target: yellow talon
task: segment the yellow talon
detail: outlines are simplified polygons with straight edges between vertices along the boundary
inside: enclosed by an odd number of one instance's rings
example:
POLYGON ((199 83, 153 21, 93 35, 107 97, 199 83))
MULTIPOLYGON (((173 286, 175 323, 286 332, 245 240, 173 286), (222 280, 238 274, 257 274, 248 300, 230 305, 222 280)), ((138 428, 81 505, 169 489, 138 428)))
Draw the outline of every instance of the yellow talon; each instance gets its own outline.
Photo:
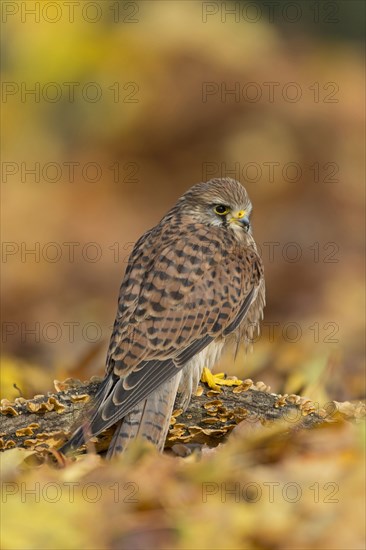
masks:
POLYGON ((225 373, 221 373, 213 374, 208 368, 204 367, 202 373, 201 377, 201 381, 205 383, 212 389, 216 391, 220 391, 220 386, 224 385, 229 386, 240 385, 244 382, 238 379, 231 379, 225 378, 225 373))

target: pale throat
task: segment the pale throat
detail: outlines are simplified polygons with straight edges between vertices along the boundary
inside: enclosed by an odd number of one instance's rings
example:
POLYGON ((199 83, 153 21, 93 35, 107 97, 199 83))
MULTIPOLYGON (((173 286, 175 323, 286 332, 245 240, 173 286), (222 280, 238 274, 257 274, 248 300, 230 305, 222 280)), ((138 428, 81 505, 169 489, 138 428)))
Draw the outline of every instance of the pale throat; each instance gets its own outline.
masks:
POLYGON ((243 228, 238 225, 234 223, 230 223, 230 228, 239 242, 246 242, 251 240, 249 235, 243 229, 243 228))

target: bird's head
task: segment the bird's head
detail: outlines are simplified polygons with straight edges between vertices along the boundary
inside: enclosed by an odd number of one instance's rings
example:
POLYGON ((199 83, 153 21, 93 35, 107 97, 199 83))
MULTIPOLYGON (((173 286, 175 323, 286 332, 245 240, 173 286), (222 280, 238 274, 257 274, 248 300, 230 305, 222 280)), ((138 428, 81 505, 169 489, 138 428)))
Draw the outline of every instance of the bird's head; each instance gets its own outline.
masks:
POLYGON ((184 211, 192 216, 196 222, 214 226, 222 227, 229 230, 233 230, 238 237, 240 237, 250 232, 251 228, 250 223, 250 217, 252 206, 246 191, 242 185, 234 179, 228 178, 217 178, 209 181, 197 184, 190 188, 182 197, 179 202, 184 211))

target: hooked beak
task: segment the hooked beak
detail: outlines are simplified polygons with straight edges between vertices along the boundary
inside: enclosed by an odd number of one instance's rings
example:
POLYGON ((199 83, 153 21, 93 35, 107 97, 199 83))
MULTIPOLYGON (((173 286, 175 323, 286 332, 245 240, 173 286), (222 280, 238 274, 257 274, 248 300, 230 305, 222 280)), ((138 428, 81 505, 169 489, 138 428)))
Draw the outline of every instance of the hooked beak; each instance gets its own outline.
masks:
POLYGON ((250 221, 248 216, 247 215, 246 211, 242 210, 241 211, 233 212, 233 216, 229 219, 229 223, 234 223, 234 224, 239 226, 247 232, 249 231, 250 227, 250 221))

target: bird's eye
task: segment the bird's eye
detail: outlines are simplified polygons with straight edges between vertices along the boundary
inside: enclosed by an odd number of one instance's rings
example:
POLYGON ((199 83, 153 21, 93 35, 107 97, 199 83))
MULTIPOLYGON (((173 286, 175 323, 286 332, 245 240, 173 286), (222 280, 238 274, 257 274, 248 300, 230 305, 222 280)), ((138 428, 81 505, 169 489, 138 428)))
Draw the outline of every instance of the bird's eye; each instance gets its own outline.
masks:
POLYGON ((224 216, 229 213, 229 209, 227 206, 223 205, 216 205, 214 208, 214 212, 220 216, 224 216))

